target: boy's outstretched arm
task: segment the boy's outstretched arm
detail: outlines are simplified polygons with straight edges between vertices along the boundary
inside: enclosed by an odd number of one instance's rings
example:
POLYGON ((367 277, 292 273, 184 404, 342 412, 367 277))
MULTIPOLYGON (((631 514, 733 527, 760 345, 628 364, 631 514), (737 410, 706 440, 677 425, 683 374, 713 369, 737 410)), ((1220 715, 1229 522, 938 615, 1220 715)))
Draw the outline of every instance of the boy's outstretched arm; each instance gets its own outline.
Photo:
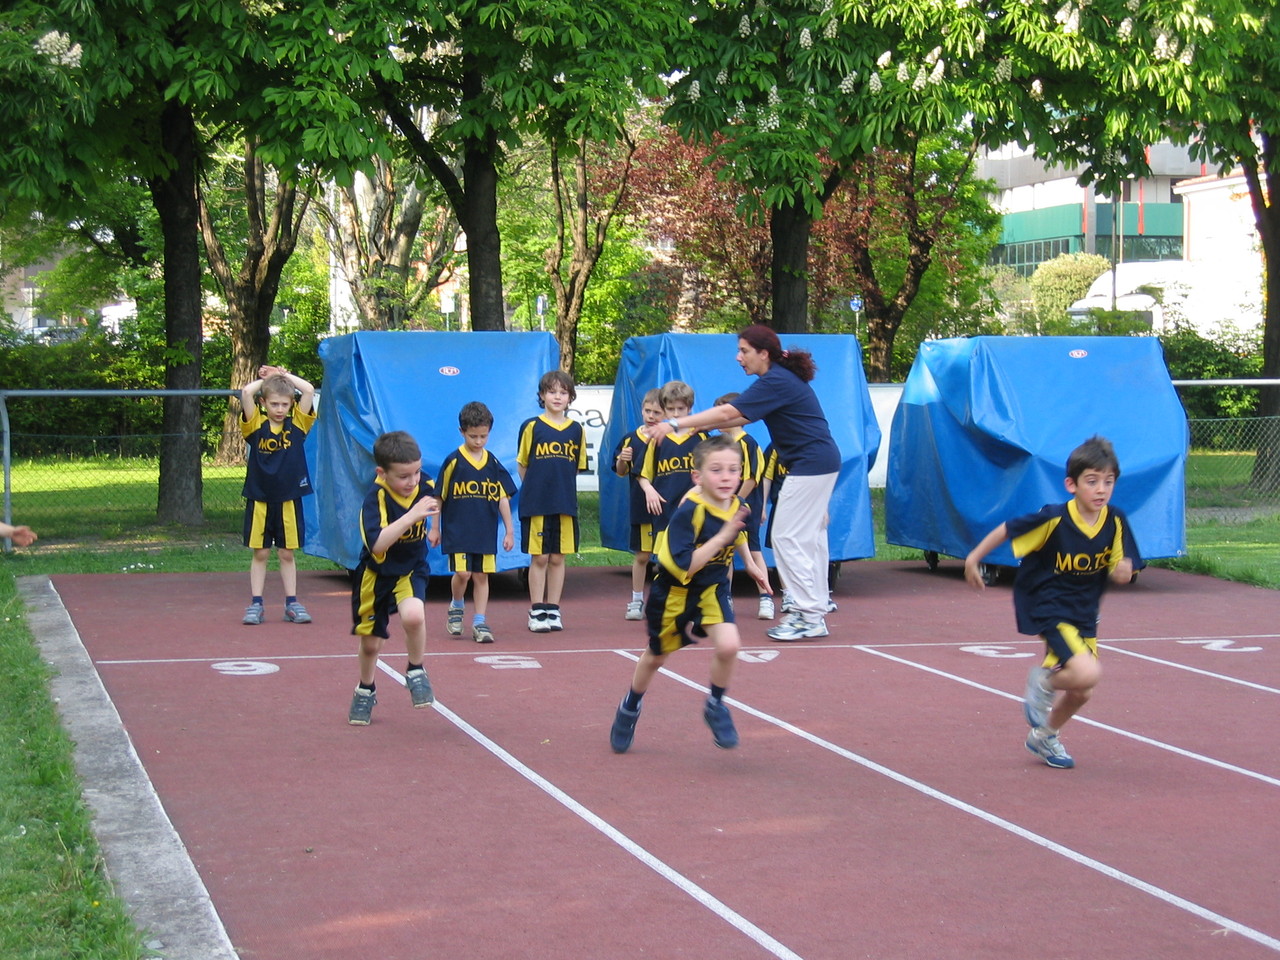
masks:
POLYGON ((978 589, 985 589, 986 585, 983 580, 980 568, 982 560, 993 550, 1008 539, 1007 526, 1003 523, 986 535, 970 552, 966 557, 964 566, 965 578, 968 583, 978 589))

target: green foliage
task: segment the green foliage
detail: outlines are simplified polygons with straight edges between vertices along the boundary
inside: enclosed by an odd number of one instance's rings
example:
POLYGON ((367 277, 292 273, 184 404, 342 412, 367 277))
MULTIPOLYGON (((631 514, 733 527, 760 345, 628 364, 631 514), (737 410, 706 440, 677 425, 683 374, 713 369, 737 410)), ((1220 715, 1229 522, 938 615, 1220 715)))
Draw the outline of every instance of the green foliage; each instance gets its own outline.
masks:
POLYGON ((1093 254, 1071 252, 1040 264, 1031 278, 1030 284, 1033 298, 1037 329, 1033 332, 1045 335, 1060 335, 1080 332, 1066 313, 1070 305, 1085 296, 1091 284, 1111 267, 1106 258, 1093 254))
MULTIPOLYGON (((1232 327, 1224 327, 1215 338, 1206 337, 1187 327, 1160 337, 1171 379, 1178 380, 1209 380, 1259 377, 1262 367, 1262 354, 1260 336, 1257 332, 1245 334, 1232 327)), ((1179 393, 1190 419, 1214 419, 1258 416, 1259 394, 1257 388, 1225 386, 1210 388, 1184 388, 1179 393)))

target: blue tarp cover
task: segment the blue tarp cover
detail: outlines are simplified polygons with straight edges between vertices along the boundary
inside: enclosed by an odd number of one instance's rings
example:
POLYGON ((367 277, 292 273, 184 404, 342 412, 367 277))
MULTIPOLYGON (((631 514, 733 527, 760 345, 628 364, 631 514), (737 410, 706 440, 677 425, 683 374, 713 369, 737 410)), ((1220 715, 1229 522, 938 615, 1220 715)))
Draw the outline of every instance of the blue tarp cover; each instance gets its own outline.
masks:
MULTIPOLYGON (((1006 520, 1070 498, 1063 484, 1069 452, 1093 434, 1105 435, 1115 447, 1122 472, 1112 502, 1128 514, 1144 559, 1185 554, 1184 476, 1188 437, 1188 423, 1165 366, 1159 341, 1149 337, 980 337, 923 342, 906 383, 891 429, 885 509, 887 542, 963 558, 986 533, 1006 520)), ((1017 564, 1007 543, 988 557, 991 564, 1017 564)))
MULTIPOLYGON (((623 347, 613 395, 612 407, 599 456, 601 530, 604 546, 629 551, 628 480, 613 474, 611 456, 619 440, 641 423, 641 401, 646 392, 671 380, 683 380, 695 390, 694 412, 709 408, 717 397, 732 392, 744 392, 755 380, 736 363, 737 337, 732 334, 663 334, 628 339, 623 347)), ((830 560, 837 561, 874 556, 874 538, 867 476, 881 441, 863 370, 861 347, 855 337, 846 335, 781 335, 784 348, 794 346, 812 353, 819 370, 812 384, 822 405, 843 461, 830 509, 830 560)), ((769 442, 768 432, 761 422, 745 428, 765 448, 769 442)), ((772 564, 772 554, 766 550, 766 562, 772 564)))
MULTIPOLYGON (((427 332, 358 332, 322 341, 319 350, 324 369, 319 417, 306 446, 315 495, 304 499, 307 553, 330 559, 350 570, 357 566, 361 549, 359 513, 365 495, 374 479, 373 442, 383 431, 404 430, 414 436, 423 452, 423 471, 435 479, 444 457, 462 443, 456 415, 464 404, 475 399, 487 404, 495 418, 487 450, 502 461, 518 485, 517 432, 522 421, 538 414, 537 385, 543 373, 559 367, 559 345, 549 333, 427 332)), ((495 542, 499 570, 528 567, 528 556, 518 552, 503 553, 495 542)), ((447 575, 447 560, 435 549, 430 554, 432 574, 447 575)), ((512 502, 517 547, 520 543, 517 499, 512 502)))

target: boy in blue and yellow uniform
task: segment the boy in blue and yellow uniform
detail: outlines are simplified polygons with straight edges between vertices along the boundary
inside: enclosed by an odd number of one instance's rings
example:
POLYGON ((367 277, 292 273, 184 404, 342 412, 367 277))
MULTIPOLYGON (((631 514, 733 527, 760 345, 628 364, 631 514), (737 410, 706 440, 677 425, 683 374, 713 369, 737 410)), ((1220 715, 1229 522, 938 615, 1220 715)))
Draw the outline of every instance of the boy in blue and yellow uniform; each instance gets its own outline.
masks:
POLYGON ((435 699, 423 663, 425 652, 425 601, 429 572, 426 558, 429 517, 440 512, 431 480, 421 474, 421 451, 415 440, 403 430, 381 434, 373 444, 376 478, 361 507, 362 552, 352 580, 352 633, 360 638, 359 661, 360 680, 353 696, 348 719, 352 725, 368 725, 376 698, 375 678, 379 654, 387 638, 390 613, 397 612, 404 632, 408 660, 404 680, 415 708, 427 708, 435 699))
POLYGON ((638 481, 648 447, 647 435, 643 432, 645 427, 661 420, 664 414, 658 387, 644 393, 641 408, 642 425, 627 434, 618 444, 613 457, 614 470, 617 475, 628 479, 628 490, 630 537, 629 545, 633 554, 631 577, 631 597, 626 609, 625 620, 643 620, 644 587, 647 577, 649 563, 653 549, 654 532, 650 516, 646 508, 645 493, 638 481))
POLYGON ((545 373, 539 382, 538 402, 545 412, 522 423, 519 433, 517 460, 521 483, 519 503, 522 549, 531 556, 528 578, 531 605, 527 629, 539 633, 563 630, 560 604, 565 574, 565 555, 577 552, 579 537, 577 490, 577 474, 588 467, 584 427, 566 414, 577 393, 572 377, 560 370, 545 373))
POLYGON ((1021 559, 1014 585, 1014 601, 1018 632, 1042 636, 1046 645, 1046 657, 1028 676, 1023 714, 1032 728, 1025 746, 1053 768, 1072 768, 1075 762, 1058 741, 1058 730, 1087 703, 1100 678, 1096 634, 1101 597, 1109 581, 1128 583, 1143 565, 1127 516, 1109 503, 1121 470, 1114 449, 1106 439, 1096 435, 1072 451, 1068 459, 1065 486, 1072 499, 1005 522, 990 532, 965 558, 965 580, 982 590, 985 586, 980 567, 984 556, 1009 539, 1015 556, 1021 559))
POLYGON ((241 388, 241 430, 246 442, 247 471, 242 493, 246 500, 243 528, 243 544, 253 550, 251 565, 251 600, 241 621, 248 626, 264 622, 263 596, 270 549, 276 546, 282 583, 285 593, 284 620, 297 623, 310 623, 312 618, 297 598, 297 576, 294 550, 301 548, 305 535, 301 497, 312 494, 303 443, 316 418, 313 410, 314 386, 280 367, 262 365, 259 378, 241 388))
MULTIPOLYGON (((638 482, 644 493, 646 505, 655 537, 665 528, 681 500, 694 484, 692 477, 693 463, 692 451, 708 435, 701 433, 675 431, 647 446, 641 468, 638 482)), ((666 383, 660 389, 660 400, 668 422, 690 413, 694 400, 694 392, 688 384, 677 380, 666 383)))
POLYGON ((759 568, 748 549, 745 531, 748 510, 736 496, 741 480, 741 453, 733 439, 719 435, 703 441, 694 449, 694 483, 699 487, 678 505, 667 527, 657 538, 656 551, 659 567, 646 603, 649 643, 635 667, 630 689, 617 709, 610 736, 611 748, 620 754, 630 748, 644 693, 670 654, 700 637, 710 637, 714 645, 709 694, 702 714, 718 747, 729 749, 738 745, 738 735, 723 699, 741 645, 733 614, 730 579, 735 552, 740 556, 747 571, 766 593, 769 589, 767 572, 759 568))
POLYGON ((447 612, 446 629, 450 635, 458 636, 462 632, 465 593, 468 583, 473 583, 474 609, 472 637, 477 643, 492 643, 495 639, 487 623, 488 575, 497 571, 496 545, 499 520, 503 527, 503 550, 511 551, 515 543, 510 498, 515 492, 514 484, 505 466, 485 449, 493 423, 493 415, 484 403, 473 401, 464 405, 459 414, 459 428, 465 442, 446 456, 442 463, 437 487, 440 515, 428 538, 433 546, 439 544, 448 558, 451 574, 451 602, 447 612))
MULTIPOLYGON (((738 495, 751 511, 746 528, 749 548, 760 569, 766 569, 761 543, 761 521, 763 516, 764 496, 763 484, 765 465, 764 453, 757 440, 740 426, 723 429, 719 432, 732 438, 739 446, 742 456, 742 482, 738 495)), ((775 616, 775 607, 772 595, 762 592, 758 598, 757 619, 772 620, 775 616)), ((718 397, 714 402, 715 406, 731 403, 740 395, 736 391, 718 397)))

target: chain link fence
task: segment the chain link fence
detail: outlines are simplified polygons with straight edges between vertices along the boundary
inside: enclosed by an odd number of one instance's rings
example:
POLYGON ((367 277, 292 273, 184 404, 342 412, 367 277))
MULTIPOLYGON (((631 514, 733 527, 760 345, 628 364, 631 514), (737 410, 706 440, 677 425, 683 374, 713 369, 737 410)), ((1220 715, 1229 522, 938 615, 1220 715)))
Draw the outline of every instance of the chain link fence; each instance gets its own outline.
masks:
MULTIPOLYGON (((123 394, 117 397, 35 396, 36 391, 0 391, 0 415, 8 408, 14 417, 1 416, 4 433, 5 520, 29 525, 39 533, 42 544, 75 543, 81 548, 124 542, 220 538, 238 542, 242 525, 244 465, 202 462, 204 527, 197 529, 160 527, 156 521, 160 431, 93 435, 63 428, 86 422, 82 404, 102 404, 105 398, 132 406, 151 403, 156 408, 144 413, 158 420, 159 398, 123 394)), ((1243 417, 1189 420, 1191 445, 1186 471, 1187 505, 1190 519, 1234 520, 1280 512, 1280 488, 1257 484, 1255 474, 1259 449, 1280 451, 1280 418, 1243 417)), ((202 391, 209 409, 203 442, 210 455, 216 447, 220 413, 226 409, 226 391, 202 391)), ((117 415, 142 418, 143 410, 131 409, 117 415)))

